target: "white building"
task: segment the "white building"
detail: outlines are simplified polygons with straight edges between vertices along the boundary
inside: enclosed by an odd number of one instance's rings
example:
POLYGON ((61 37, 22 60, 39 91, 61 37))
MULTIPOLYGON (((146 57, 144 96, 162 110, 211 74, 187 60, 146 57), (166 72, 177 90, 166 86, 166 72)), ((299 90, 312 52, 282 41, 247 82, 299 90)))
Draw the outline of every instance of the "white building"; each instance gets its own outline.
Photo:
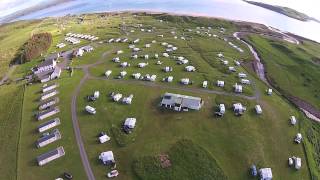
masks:
POLYGON ((49 134, 42 137, 37 140, 36 145, 38 148, 43 147, 60 139, 61 139, 61 135, 58 129, 53 130, 50 134, 49 134))
POLYGON ((245 112, 243 111, 246 111, 246 107, 244 106, 240 103, 235 103, 234 105, 233 103, 233 108, 236 115, 241 115, 245 112))
POLYGON ((133 99, 133 94, 131 94, 127 97, 124 97, 122 100, 123 103, 126 104, 131 104, 133 99))
POLYGON ((54 84, 47 86, 43 87, 42 92, 45 93, 50 91, 58 87, 60 85, 58 83, 54 83, 54 84))
POLYGON ((255 108, 256 113, 258 114, 262 114, 262 109, 260 105, 256 105, 255 108))
POLYGON ((182 78, 180 81, 181 84, 186 85, 190 84, 190 79, 188 78, 182 78))
POLYGON ((239 81, 243 84, 245 84, 249 85, 251 83, 250 80, 246 79, 242 79, 239 81))
POLYGON ((173 80, 173 76, 169 76, 162 79, 164 80, 162 81, 167 82, 172 82, 173 80))
POLYGON ((120 58, 118 57, 116 57, 111 60, 116 63, 120 63, 120 58))
POLYGON ((296 116, 290 116, 290 123, 293 125, 295 125, 297 121, 295 117, 296 116))
POLYGON ((104 134, 98 138, 100 143, 102 144, 110 140, 110 137, 105 134, 104 134))
POLYGON ((301 133, 297 133, 294 140, 296 143, 300 144, 302 140, 302 134, 301 133))
POLYGON ((62 146, 59 147, 53 150, 41 155, 37 157, 37 161, 39 166, 42 166, 48 163, 65 155, 65 152, 62 146))
POLYGON ((105 76, 108 77, 111 75, 112 71, 111 70, 107 70, 105 73, 105 76))
POLYGON ((132 77, 135 79, 140 79, 141 75, 141 73, 135 73, 131 75, 133 76, 132 77))
POLYGON ((141 62, 143 63, 138 63, 138 66, 139 68, 143 68, 149 64, 147 63, 141 62))
POLYGON ((54 105, 58 104, 59 100, 59 98, 57 97, 54 98, 44 102, 39 105, 39 110, 43 110, 48 108, 54 105))
POLYGON ((172 69, 174 68, 167 66, 163 68, 163 71, 166 72, 172 72, 174 70, 172 69))
POLYGON ((187 72, 194 72, 196 70, 194 66, 186 66, 185 69, 187 72))
POLYGON ((55 107, 51 108, 45 111, 39 112, 37 116, 37 120, 39 120, 39 121, 54 115, 60 112, 60 109, 58 107, 55 107))
POLYGON ((244 73, 238 73, 238 77, 241 78, 246 78, 248 76, 244 73))
POLYGON ((130 67, 130 64, 127 62, 124 62, 120 63, 120 66, 124 68, 126 67, 130 67))
POLYGON ((165 93, 160 104, 162 108, 163 107, 168 109, 172 109, 176 111, 188 111, 189 109, 194 110, 200 110, 203 104, 204 103, 202 99, 198 97, 195 97, 177 94, 169 93, 165 93))
POLYGON ((42 96, 40 98, 41 101, 46 100, 50 98, 55 96, 55 95, 59 94, 59 91, 55 90, 42 94, 42 96))
POLYGON ((272 89, 270 87, 267 91, 267 95, 272 95, 272 89))
POLYGON ((40 133, 50 129, 59 125, 60 125, 60 120, 59 118, 55 118, 53 119, 48 121, 38 126, 38 130, 40 133))
POLYGON ((125 71, 121 71, 120 74, 120 75, 123 79, 127 74, 127 72, 125 71))
POLYGON ((124 123, 124 127, 125 127, 129 129, 134 129, 136 124, 136 118, 126 118, 125 122, 124 123))
POLYGON ((102 152, 99 156, 99 160, 100 160, 102 161, 104 165, 110 165, 115 163, 114 156, 112 151, 105 151, 107 152, 102 152))
POLYGON ((242 93, 243 91, 242 85, 240 85, 236 83, 234 86, 234 89, 235 93, 242 93))
POLYGON ((218 114, 216 115, 223 116, 225 113, 225 109, 226 111, 225 106, 224 104, 219 104, 218 108, 219 106, 219 111, 215 113, 218 114))
POLYGON ((122 94, 118 93, 116 93, 116 94, 112 96, 113 101, 117 102, 122 98, 122 94))
POLYGON ((207 88, 208 86, 208 81, 203 81, 202 86, 203 88, 207 88))
POLYGON ((220 87, 224 87, 224 83, 225 85, 224 81, 218 80, 217 82, 217 86, 220 87))
POLYGON ((260 178, 260 180, 272 180, 273 176, 272 177, 272 172, 271 168, 263 168, 259 170, 260 178))

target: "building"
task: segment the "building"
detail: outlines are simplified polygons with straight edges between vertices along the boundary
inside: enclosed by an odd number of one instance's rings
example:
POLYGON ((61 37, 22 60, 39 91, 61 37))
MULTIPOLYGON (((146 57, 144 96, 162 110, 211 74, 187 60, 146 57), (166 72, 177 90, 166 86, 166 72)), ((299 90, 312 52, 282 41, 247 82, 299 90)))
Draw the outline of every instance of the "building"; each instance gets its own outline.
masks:
POLYGON ((94 50, 94 48, 90 45, 86 45, 88 46, 84 46, 79 49, 81 49, 85 52, 90 52, 94 50))
POLYGON ((181 84, 186 85, 190 84, 190 79, 188 78, 182 78, 180 81, 181 84))
POLYGON ((99 139, 98 137, 100 143, 102 144, 110 140, 110 138, 107 134, 103 133, 100 137, 99 135, 99 139))
POLYGON ((244 73, 238 73, 238 77, 241 78, 246 78, 248 76, 244 73))
POLYGON ((218 109, 219 107, 219 111, 218 111, 214 114, 220 115, 218 116, 223 116, 225 112, 226 108, 225 110, 225 105, 223 104, 219 104, 218 109))
POLYGON ((136 122, 136 118, 126 118, 125 122, 124 123, 124 127, 126 128, 133 129, 135 126, 136 122))
POLYGON ((293 125, 295 125, 297 121, 295 117, 296 116, 290 116, 290 123, 293 125))
POLYGON ((250 80, 246 79, 242 79, 239 81, 243 84, 245 84, 249 85, 250 84, 250 80))
POLYGON ((242 93, 243 91, 242 85, 240 85, 236 83, 234 86, 234 89, 235 93, 242 93))
POLYGON ((224 87, 224 83, 225 85, 224 81, 222 81, 218 80, 217 82, 217 86, 220 87, 224 87))
POLYGON ((43 86, 42 92, 45 93, 50 91, 60 86, 59 85, 58 83, 55 83, 51 85, 47 85, 43 86))
POLYGON ((270 87, 267 91, 267 95, 272 95, 272 89, 270 87))
POLYGON ((123 103, 126 104, 131 104, 132 103, 133 95, 134 94, 130 94, 128 97, 124 97, 122 100, 123 103))
POLYGON ((241 115, 246 111, 246 107, 244 106, 240 103, 235 103, 234 105, 233 103, 233 108, 236 115, 241 115))
POLYGON ((38 125, 38 130, 40 133, 50 129, 59 125, 60 125, 60 120, 59 118, 55 118, 53 119, 48 121, 44 123, 39 126, 38 125))
POLYGON ((52 106, 57 104, 59 102, 59 98, 57 97, 54 98, 44 102, 39 105, 39 110, 43 110, 48 108, 52 106))
POLYGON ((115 163, 114 156, 112 151, 105 151, 107 152, 102 152, 99 156, 99 160, 100 160, 102 161, 104 165, 111 165, 115 163))
POLYGON ((185 69, 187 72, 194 72, 196 70, 194 66, 186 66, 185 69))
POLYGON ((256 105, 255 108, 256 113, 258 114, 262 114, 262 109, 260 105, 256 105))
POLYGON ((39 121, 54 115, 60 112, 60 109, 56 106, 57 107, 53 107, 45 111, 39 112, 37 116, 37 120, 39 120, 39 121))
POLYGON ((300 144, 302 140, 302 134, 301 133, 297 133, 294 140, 297 144, 300 144))
POLYGON ((33 68, 34 78, 42 83, 47 82, 53 79, 59 78, 61 74, 61 68, 57 66, 57 59, 59 58, 60 54, 58 53, 54 53, 45 58, 45 60, 40 64, 37 67, 33 68))
POLYGON ((39 166, 42 166, 48 163, 65 155, 65 152, 63 147, 61 146, 53 150, 41 155, 37 157, 37 161, 39 166))
POLYGON ((59 91, 55 90, 45 93, 44 92, 40 98, 41 101, 46 100, 50 98, 55 96, 55 95, 59 94, 59 91))
POLYGON ((263 168, 259 170, 260 178, 260 180, 272 180, 272 172, 271 168, 263 168))
POLYGON ((208 86, 208 81, 203 81, 202 87, 205 88, 209 87, 208 86))
POLYGON ((50 134, 49 134, 42 137, 37 140, 36 144, 38 148, 43 147, 47 145, 60 139, 61 139, 61 135, 58 129, 53 130, 50 134))
POLYGON ((188 111, 189 109, 194 110, 200 110, 203 104, 204 103, 202 99, 198 97, 195 97, 177 94, 169 93, 165 93, 163 97, 160 106, 168 109, 172 109, 176 111, 188 111))

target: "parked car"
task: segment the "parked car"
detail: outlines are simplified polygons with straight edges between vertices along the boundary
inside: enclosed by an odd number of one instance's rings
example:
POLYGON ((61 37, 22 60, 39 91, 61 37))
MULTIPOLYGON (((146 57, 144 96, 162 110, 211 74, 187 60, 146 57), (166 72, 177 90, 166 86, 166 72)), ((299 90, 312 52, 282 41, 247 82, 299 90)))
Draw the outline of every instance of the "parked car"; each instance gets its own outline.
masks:
POLYGON ((69 172, 64 172, 64 177, 69 180, 71 180, 73 178, 72 174, 68 173, 69 172))
POLYGON ((116 177, 120 174, 119 173, 117 170, 114 170, 110 171, 108 174, 107 172, 107 177, 110 178, 116 177))

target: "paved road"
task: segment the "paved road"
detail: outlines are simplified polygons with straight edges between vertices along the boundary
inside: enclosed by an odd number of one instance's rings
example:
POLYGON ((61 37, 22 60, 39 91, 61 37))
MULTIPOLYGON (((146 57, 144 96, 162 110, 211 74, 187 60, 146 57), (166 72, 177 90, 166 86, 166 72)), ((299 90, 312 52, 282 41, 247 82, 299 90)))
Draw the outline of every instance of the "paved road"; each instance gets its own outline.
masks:
MULTIPOLYGON (((77 98, 79 94, 80 90, 83 85, 87 80, 90 75, 89 72, 89 67, 95 66, 100 64, 103 63, 103 59, 112 51, 109 51, 104 53, 98 61, 92 64, 76 67, 83 70, 85 74, 76 88, 72 94, 71 108, 72 122, 77 144, 80 152, 80 155, 87 177, 88 180, 95 180, 95 178, 88 159, 83 142, 81 135, 81 133, 77 116, 77 98)), ((64 58, 66 62, 66 60, 68 58, 64 58)))

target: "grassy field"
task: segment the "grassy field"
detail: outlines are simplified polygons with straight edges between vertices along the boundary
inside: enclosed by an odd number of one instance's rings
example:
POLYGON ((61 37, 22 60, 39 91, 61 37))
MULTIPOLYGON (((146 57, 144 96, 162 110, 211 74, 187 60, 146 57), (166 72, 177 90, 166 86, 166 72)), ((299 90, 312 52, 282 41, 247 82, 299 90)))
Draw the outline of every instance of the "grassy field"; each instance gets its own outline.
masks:
POLYGON ((42 135, 37 132, 37 126, 51 118, 46 119, 42 122, 37 121, 34 115, 37 111, 40 96, 41 84, 27 86, 24 97, 24 105, 23 109, 21 130, 18 161, 18 179, 53 179, 59 177, 64 172, 78 172, 73 174, 75 179, 80 179, 86 176, 84 172, 79 154, 78 146, 75 142, 70 112, 71 108, 70 104, 71 98, 71 94, 73 91, 73 87, 76 86, 82 76, 82 72, 75 72, 73 78, 69 78, 69 74, 65 73, 63 75, 57 82, 61 85, 57 90, 61 93, 57 96, 61 99, 59 103, 60 112, 57 117, 60 117, 61 123, 57 128, 58 128, 62 135, 61 139, 44 147, 38 149, 35 145, 36 140, 42 135), (36 160, 37 156, 57 147, 59 146, 63 146, 67 155, 43 167, 38 167, 36 160))
POLYGON ((261 56, 265 65, 267 71, 267 75, 275 86, 279 89, 285 94, 295 96, 307 101, 320 110, 320 67, 319 60, 320 54, 319 45, 314 43, 306 42, 298 46, 257 36, 250 36, 248 41, 252 42, 255 47, 261 56))
POLYGON ((7 85, 9 86, 4 86, 0 87, 0 99, 1 97, 0 106, 0 112, 1 116, 0 121, 0 143, 2 144, 0 148, 0 179, 4 179, 11 180, 16 179, 17 161, 17 155, 19 140, 19 136, 21 120, 22 102, 23 102, 24 88, 23 86, 11 85, 7 85))
MULTIPOLYGON (((239 81, 235 73, 230 73, 217 57, 217 53, 223 52, 230 66, 234 66, 233 61, 249 62, 252 58, 247 48, 230 37, 236 28, 232 23, 220 20, 214 20, 207 18, 179 17, 164 15, 134 15, 126 14, 107 16, 93 15, 83 15, 84 21, 80 22, 77 17, 49 18, 35 24, 23 22, 8 25, 9 29, 23 23, 27 23, 24 33, 52 32, 53 44, 47 54, 71 49, 90 44, 95 47, 94 51, 72 61, 70 66, 77 67, 100 62, 102 63, 88 69, 94 79, 89 79, 81 88, 77 103, 77 114, 86 151, 96 179, 104 179, 111 167, 104 167, 97 157, 103 151, 113 150, 120 175, 117 179, 178 179, 222 179, 250 179, 248 170, 253 163, 260 167, 271 167, 274 175, 275 179, 309 179, 309 168, 313 177, 319 177, 319 155, 319 143, 317 139, 319 132, 316 124, 311 123, 286 101, 276 94, 269 96, 264 95, 266 86, 258 80, 254 74, 249 74, 249 79, 255 82, 255 86, 246 86, 244 94, 252 96, 258 91, 261 96, 258 100, 249 100, 234 96, 225 96, 202 92, 192 92, 178 83, 179 78, 188 77, 195 82, 190 88, 197 90, 205 79, 210 82, 208 89, 228 92, 232 92, 232 85, 239 81), (92 34, 100 37, 100 41, 121 37, 127 37, 131 40, 138 38, 142 40, 136 46, 144 50, 139 55, 158 53, 163 64, 159 66, 152 57, 148 60, 140 58, 136 60, 130 59, 131 53, 127 43, 106 43, 82 41, 78 46, 69 45, 59 50, 54 45, 63 41, 64 35, 69 32, 92 34), (158 107, 162 95, 167 91, 201 97, 205 102, 204 107, 198 112, 193 111, 182 113, 167 111, 158 107), (122 61, 127 61, 132 65, 124 69, 129 73, 123 81, 96 79, 103 77, 106 70, 113 70, 110 80, 118 75, 123 68, 110 60, 117 56, 114 52, 121 49, 125 52, 119 56, 122 61), (156 86, 147 86, 142 83, 135 83, 130 76, 134 72, 157 74, 156 86), (133 105, 126 105, 112 102, 108 94, 112 92, 120 92, 126 96, 134 94, 133 105), (126 117, 137 117, 137 126, 130 135, 122 133, 121 127, 126 117), (192 73, 184 72, 184 65, 177 65, 172 56, 185 56, 198 71, 192 73), (159 43, 167 42, 179 47, 170 58, 165 58, 160 55, 165 49, 159 43), (298 171, 288 167, 287 160, 292 155, 302 157, 302 169, 298 171), (231 109, 234 102, 240 102, 247 106, 248 111, 241 117, 236 117, 231 109), (214 110, 219 103, 227 104, 227 112, 223 118, 214 117, 214 110), (160 167, 158 156, 164 154, 168 155, 172 166, 166 169, 160 167), (100 145, 96 136, 103 130, 111 137, 111 141, 100 145), (305 137, 304 146, 293 144, 293 138, 299 130, 305 137), (87 102, 86 96, 97 90, 101 92, 100 98, 94 102, 87 102), (98 109, 95 116, 89 115, 83 110, 86 105, 90 105, 98 109), (295 115, 299 120, 299 126, 289 126, 289 115, 295 115), (173 75, 175 81, 163 87, 162 77, 173 75), (240 53, 229 45, 224 38, 241 47, 246 52, 240 53), (226 81, 226 88, 218 88, 213 84, 217 79, 226 81), (261 104, 264 113, 258 117, 254 110, 255 104, 261 104), (153 29, 153 33, 143 32, 135 26, 141 22, 144 29, 153 29), (141 69, 136 67, 138 62, 149 62, 148 67, 141 69), (219 38, 209 37, 204 33, 212 27, 211 33, 219 35, 219 38), (165 66, 173 66, 173 72, 166 73, 161 70, 165 66), (171 31, 175 31, 177 37, 185 36, 188 40, 175 39, 171 31), (146 43, 151 43, 150 48, 143 48, 146 43), (201 26, 199 34, 194 33, 201 26), (159 23, 159 19, 167 20, 159 23), (192 28, 192 32, 185 31, 192 28), (221 32, 223 26, 226 30, 221 32), (150 42, 155 39, 157 43, 150 42), (164 37, 158 37, 162 33, 164 37)), ((57 127, 62 135, 62 139, 45 147, 37 149, 34 142, 41 136, 35 131, 40 123, 34 117, 39 104, 41 84, 29 85, 24 89, 16 84, 0 87, 0 95, 5 101, 0 101, 0 134, 4 133, 0 141, 9 146, 1 147, 0 153, 5 153, 6 157, 0 157, 1 162, 12 161, 0 166, 0 179, 53 179, 59 177, 65 171, 71 172, 75 179, 86 179, 74 135, 71 118, 71 96, 84 74, 81 70, 75 70, 72 78, 65 70, 60 79, 55 81, 59 82, 60 113, 61 125, 57 127), (65 156, 43 167, 37 167, 36 156, 62 145, 66 152, 65 156), (20 123, 12 124, 12 120, 21 120, 21 131, 19 131, 20 123), (17 107, 11 113, 6 113, 11 106, 17 107)), ((39 63, 42 57, 17 67, 11 78, 23 77, 30 72, 30 68, 39 63)), ((306 42, 301 48, 304 53, 318 57, 320 53, 313 44, 306 42)), ((270 54, 283 52, 283 46, 289 49, 297 47, 284 44, 279 51, 270 50, 270 54)), ((317 87, 315 76, 311 76, 310 89, 317 87)), ((24 28, 6 33, 16 37, 24 28)), ((264 40, 253 36, 269 49, 270 45, 264 40)), ((238 66, 237 72, 247 72, 244 67, 238 66)), ((291 59, 286 59, 285 64, 292 65, 291 59)), ((305 89, 299 89, 294 91, 301 94, 305 89)), ((303 95, 311 99, 313 93, 303 95)), ((0 39, 0 44, 4 47, 4 42, 0 39)), ((309 61, 301 64, 308 66, 309 61)), ((284 74, 277 74, 284 79, 284 74)), ((19 44, 17 39, 15 46, 19 44)), ((293 79, 289 80, 298 83, 293 79)))

